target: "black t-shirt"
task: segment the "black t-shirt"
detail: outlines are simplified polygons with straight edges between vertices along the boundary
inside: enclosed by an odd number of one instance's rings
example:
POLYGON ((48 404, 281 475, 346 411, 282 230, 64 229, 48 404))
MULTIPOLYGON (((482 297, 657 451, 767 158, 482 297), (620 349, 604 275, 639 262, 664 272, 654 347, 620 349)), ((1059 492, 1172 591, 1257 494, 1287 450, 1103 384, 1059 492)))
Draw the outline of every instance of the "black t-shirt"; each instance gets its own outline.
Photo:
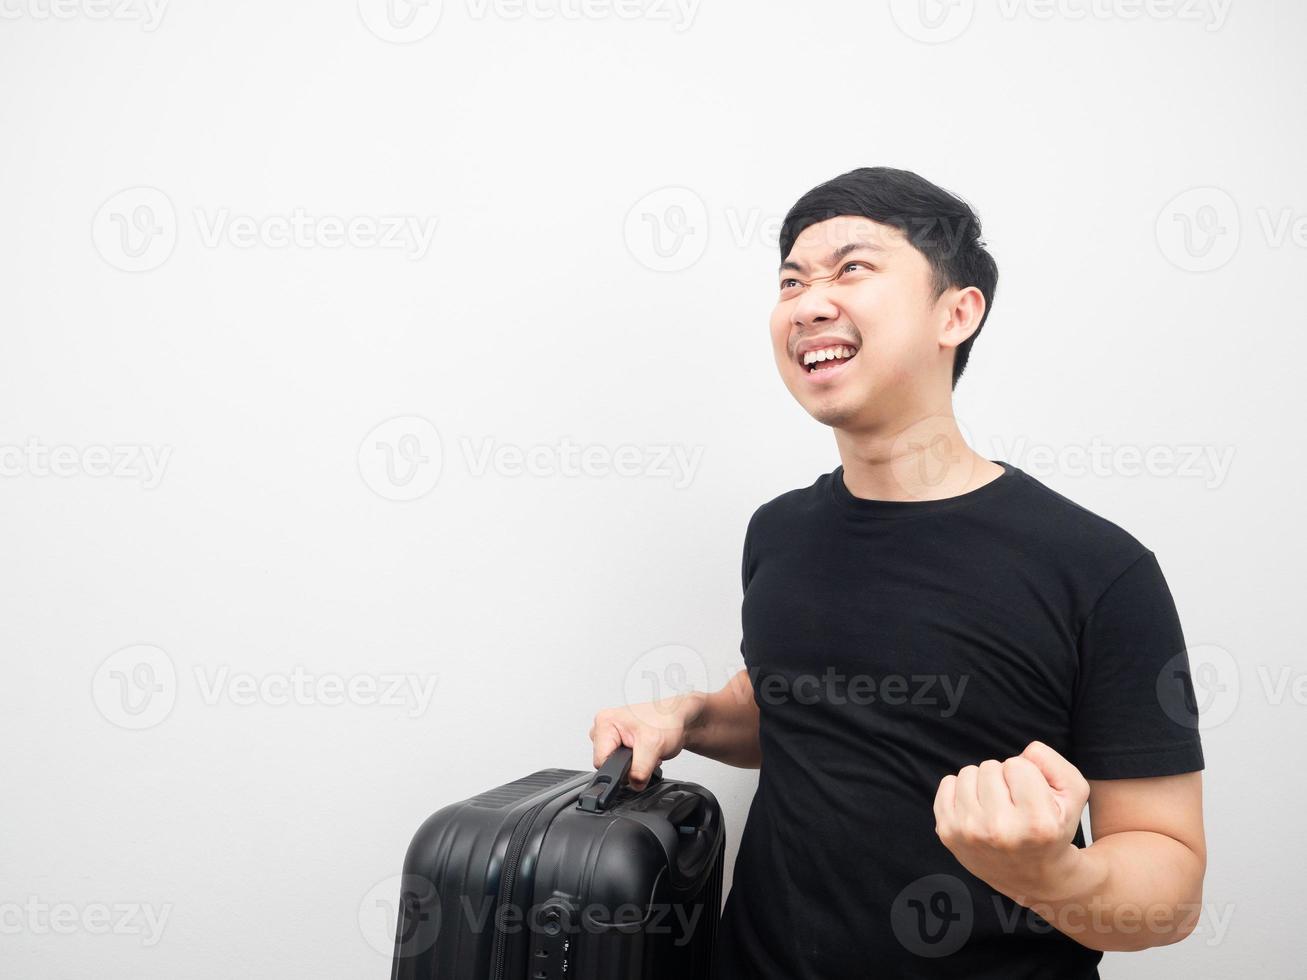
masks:
POLYGON ((1120 527, 1074 503, 1006 461, 1003 474, 974 491, 932 502, 856 499, 844 485, 842 467, 760 507, 748 525, 743 558, 743 653, 759 708, 762 759, 757 790, 744 829, 718 947, 718 980, 825 980, 946 977, 1006 980, 1095 978, 1102 954, 1079 944, 969 873, 938 840, 932 806, 941 778, 970 764, 1017 755, 1033 740, 1044 741, 1093 779, 1170 775, 1204 768, 1184 640, 1171 594, 1153 553, 1120 527))

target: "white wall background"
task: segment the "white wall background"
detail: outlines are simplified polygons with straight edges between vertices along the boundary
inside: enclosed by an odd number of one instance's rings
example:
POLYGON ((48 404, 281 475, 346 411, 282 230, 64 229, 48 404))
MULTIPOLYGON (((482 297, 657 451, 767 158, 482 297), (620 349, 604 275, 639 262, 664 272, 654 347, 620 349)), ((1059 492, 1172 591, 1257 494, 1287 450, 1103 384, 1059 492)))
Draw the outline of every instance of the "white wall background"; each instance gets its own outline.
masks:
MULTIPOLYGON (((1178 603, 1208 711, 1206 788, 1210 862, 1201 932, 1179 946, 1105 959, 1105 978, 1298 976, 1305 793, 1295 762, 1307 712, 1301 632, 1303 274, 1307 257, 1305 10, 1282 0, 758 4, 651 0, 434 0, 425 8, 333 1, 0 0, 1 531, 0 973, 15 978, 387 977, 393 880, 412 830, 433 809, 539 767, 589 765, 588 725, 596 708, 650 695, 642 671, 679 659, 692 681, 718 686, 736 668, 742 532, 756 505, 837 465, 831 436, 794 405, 774 375, 767 339, 779 219, 803 190, 857 165, 906 166, 964 195, 979 208, 1002 272, 998 300, 957 396, 957 415, 979 451, 1008 460, 1131 531, 1158 553, 1178 603), (429 688, 380 703, 360 686, 340 705, 331 683, 387 684, 393 675, 429 688), (366 225, 397 218, 435 233, 382 248, 366 225), (560 473, 568 447, 592 447, 586 475, 560 473), (278 696, 297 673, 315 683, 297 703, 278 696), (534 453, 532 471, 514 476, 513 452, 534 453), (667 475, 665 447, 694 462, 667 475), (277 237, 289 218, 302 223, 298 241, 277 237), (1162 452, 1139 472, 1130 452, 1162 452), (1108 464, 1081 465, 1097 445, 1108 464)), ((736 845, 754 777, 686 756, 667 768, 719 790, 736 845)))

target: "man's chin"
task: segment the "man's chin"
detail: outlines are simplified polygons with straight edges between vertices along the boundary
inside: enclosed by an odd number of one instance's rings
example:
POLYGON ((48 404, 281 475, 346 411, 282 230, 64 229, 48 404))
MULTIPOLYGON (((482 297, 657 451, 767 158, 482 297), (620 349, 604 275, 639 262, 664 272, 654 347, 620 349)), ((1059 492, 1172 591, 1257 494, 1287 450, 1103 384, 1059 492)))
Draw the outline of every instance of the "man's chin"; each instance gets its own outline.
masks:
POLYGON ((837 400, 823 400, 804 406, 808 412, 816 421, 835 429, 846 428, 856 420, 858 413, 856 406, 845 404, 837 400))

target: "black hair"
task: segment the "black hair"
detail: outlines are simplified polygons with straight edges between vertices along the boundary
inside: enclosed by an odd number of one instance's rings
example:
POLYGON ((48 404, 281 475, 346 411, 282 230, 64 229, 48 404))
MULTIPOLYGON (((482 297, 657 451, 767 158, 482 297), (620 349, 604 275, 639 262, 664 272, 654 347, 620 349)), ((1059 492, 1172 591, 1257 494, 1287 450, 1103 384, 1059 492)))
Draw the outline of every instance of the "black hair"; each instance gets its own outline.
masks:
POLYGON ((934 299, 951 287, 977 287, 985 298, 985 310, 975 332, 955 349, 952 384, 954 388, 966 367, 972 345, 979 336, 992 307, 998 276, 997 266, 981 236, 981 221, 967 202, 910 171, 881 167, 864 167, 847 172, 808 191, 793 205, 782 223, 779 240, 781 260, 785 260, 801 232, 809 226, 838 216, 858 216, 899 229, 927 260, 933 272, 934 299))

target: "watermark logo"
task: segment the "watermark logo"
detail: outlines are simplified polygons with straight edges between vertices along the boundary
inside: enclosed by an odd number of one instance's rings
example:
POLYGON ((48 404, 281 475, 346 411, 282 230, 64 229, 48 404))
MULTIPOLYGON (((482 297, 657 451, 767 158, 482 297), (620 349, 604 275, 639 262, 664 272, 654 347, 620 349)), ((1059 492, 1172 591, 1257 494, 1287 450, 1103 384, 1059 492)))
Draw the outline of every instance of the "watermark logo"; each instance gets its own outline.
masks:
POLYGON ((1209 730, 1226 722, 1234 713, 1240 701, 1240 677, 1237 662, 1227 650, 1212 644, 1192 645, 1170 658, 1163 666, 1156 679, 1156 692, 1161 709, 1172 721, 1191 729, 1209 730))
POLYGON ((368 30, 381 40, 390 43, 405 44, 422 40, 433 32, 440 21, 443 5, 442 0, 358 0, 358 10, 361 18, 368 30))
POLYGON ((1156 239, 1163 256, 1179 269, 1192 272, 1208 272, 1221 268, 1232 259, 1239 247, 1241 232, 1239 209, 1235 201, 1228 192, 1216 187, 1198 187, 1184 191, 1170 200, 1158 215, 1155 228, 1156 239))
POLYGON ((977 461, 973 454, 957 447, 971 444, 970 432, 963 421, 950 415, 930 415, 918 420, 898 433, 891 444, 890 457, 894 462, 891 474, 909 499, 936 499, 943 488, 967 488, 973 480, 977 461), (954 428, 961 436, 961 443, 955 442, 952 435, 954 428))
POLYGON ((891 904, 890 915, 892 929, 900 944, 911 953, 924 958, 938 958, 950 955, 961 949, 971 934, 974 924, 974 910, 970 892, 962 881, 949 873, 937 873, 918 878, 902 889, 891 904))
POLYGON ((707 249, 709 224, 707 205, 697 193, 686 187, 666 187, 647 194, 630 208, 624 222, 624 240, 629 253, 646 267, 656 272, 673 272, 685 270, 698 262, 707 249))
POLYGON ((890 0, 890 11, 894 24, 908 37, 921 43, 936 44, 954 40, 967 30, 971 23, 975 12, 974 0, 890 0))
MULTIPOLYGON (((228 664, 194 665, 191 675, 200 704, 205 707, 332 707, 345 706, 402 709, 410 719, 424 715, 433 703, 439 675, 396 672, 342 674, 331 672, 314 672, 298 664, 289 670, 258 673, 235 670, 228 664)), ((92 682, 92 698, 101 715, 115 726, 129 730, 142 730, 160 725, 172 714, 181 686, 175 664, 167 652, 155 646, 141 644, 127 647, 112 654, 98 668, 92 682)))
POLYGON ((358 917, 360 931, 368 946, 382 956, 414 957, 431 948, 443 928, 455 928, 461 935, 475 937, 489 934, 511 936, 526 933, 555 940, 565 958, 580 933, 609 936, 615 927, 636 927, 645 937, 668 936, 672 947, 679 948, 693 943, 698 927, 712 922, 705 914, 709 910, 704 902, 628 902, 615 905, 596 901, 581 905, 559 894, 530 905, 491 895, 476 901, 462 894, 442 909, 441 898, 433 884, 423 876, 407 874, 387 878, 371 888, 360 903, 358 917))
POLYGON ((1241 247, 1245 237, 1258 238, 1267 249, 1278 250, 1290 247, 1307 250, 1307 215, 1290 207, 1273 207, 1262 205, 1247 209, 1256 217, 1244 226, 1239 205, 1227 191, 1213 187, 1199 187, 1185 191, 1173 198, 1159 214, 1156 225, 1156 237, 1163 256, 1179 269, 1192 272, 1212 272, 1228 264, 1241 247))
POLYGON ((106 720, 120 728, 131 730, 144 730, 158 725, 170 715, 176 702, 178 687, 175 665, 167 652, 155 646, 140 644, 118 650, 103 661, 93 678, 92 694, 95 705, 106 720))
POLYGON ((1307 708, 1307 673, 1288 664, 1260 663, 1256 665, 1256 683, 1244 685, 1238 660, 1223 647, 1212 644, 1193 645, 1169 659, 1159 672, 1156 680, 1157 696, 1164 713, 1172 720, 1190 729, 1210 730, 1230 720, 1246 699, 1246 692, 1255 692, 1268 706, 1277 707, 1286 704, 1307 708))
POLYGON ((440 901, 433 883, 423 877, 415 875, 400 875, 389 877, 373 886, 364 896, 358 908, 358 922, 361 935, 369 947, 382 956, 412 956, 422 953, 434 944, 440 925, 440 901))
POLYGON ((686 699, 695 692, 709 690, 709 669, 702 655, 694 648, 681 644, 667 644, 645 651, 627 668, 622 685, 625 703, 642 723, 659 730, 679 725, 679 712, 686 699))
MULTIPOLYGON (((472 478, 606 479, 611 478, 664 480, 678 491, 692 485, 701 464, 704 447, 671 443, 650 445, 581 443, 565 437, 557 441, 524 445, 491 437, 475 438, 460 436, 456 444, 458 451, 450 456, 472 478)), ((365 485, 384 499, 396 501, 416 500, 433 490, 445 469, 440 433, 430 421, 419 416, 401 416, 382 423, 370 431, 358 448, 358 469, 365 485)))
POLYGON ((177 216, 170 199, 158 187, 138 186, 120 191, 105 201, 95 215, 92 224, 93 242, 98 253, 110 266, 125 272, 144 272, 158 268, 172 255, 177 239, 177 216))
POLYGON ((386 421, 376 426, 365 436, 358 449, 358 468, 363 481, 374 493, 387 500, 405 502, 416 500, 430 492, 439 481, 443 461, 441 440, 438 431, 430 421, 419 416, 401 416, 386 421))
MULTIPOLYGON (((313 213, 299 205, 283 212, 244 214, 227 207, 195 207, 192 212, 195 240, 205 249, 348 249, 399 252, 412 262, 426 258, 435 238, 439 218, 407 214, 351 214, 313 213)), ((92 237, 97 252, 111 267, 128 272, 149 272, 162 266, 175 252, 182 224, 170 199, 160 188, 141 186, 122 190, 105 201, 92 220, 92 237)))

